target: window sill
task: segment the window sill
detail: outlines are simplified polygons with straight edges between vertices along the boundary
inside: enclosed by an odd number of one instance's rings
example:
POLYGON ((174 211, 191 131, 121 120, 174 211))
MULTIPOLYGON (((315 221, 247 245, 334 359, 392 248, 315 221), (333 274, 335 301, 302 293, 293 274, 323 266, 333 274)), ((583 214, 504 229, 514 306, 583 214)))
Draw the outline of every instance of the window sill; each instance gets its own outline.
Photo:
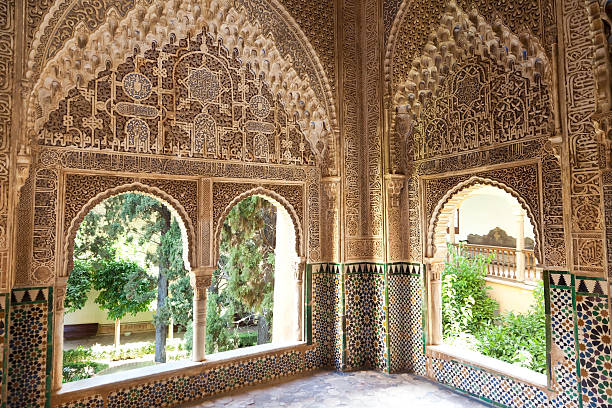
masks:
POLYGON ((197 362, 186 360, 172 362, 139 368, 109 375, 105 375, 63 384, 62 388, 53 394, 54 404, 64 400, 69 400, 78 395, 90 395, 96 393, 102 393, 147 382, 164 379, 174 376, 197 375, 205 371, 221 365, 225 365, 242 360, 283 353, 291 350, 304 351, 312 347, 303 342, 293 342, 278 344, 267 344, 249 347, 207 355, 205 361, 197 362))
POLYGON ((444 360, 452 360, 482 369, 486 371, 501 375, 536 387, 545 391, 547 390, 547 379, 546 375, 535 372, 529 369, 495 359, 470 350, 466 350, 442 344, 443 345, 429 346, 426 347, 426 355, 432 357, 444 360))

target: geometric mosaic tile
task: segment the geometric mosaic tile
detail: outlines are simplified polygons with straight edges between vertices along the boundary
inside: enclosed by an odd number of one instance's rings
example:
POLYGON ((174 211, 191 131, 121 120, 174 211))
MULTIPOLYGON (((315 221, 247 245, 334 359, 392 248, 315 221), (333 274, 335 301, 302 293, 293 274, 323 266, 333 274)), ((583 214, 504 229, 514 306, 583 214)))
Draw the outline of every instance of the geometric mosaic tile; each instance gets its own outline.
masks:
POLYGON ((421 271, 420 265, 414 264, 397 263, 388 265, 389 320, 390 354, 390 371, 394 373, 405 372, 412 372, 421 375, 425 375, 425 360, 423 350, 422 303, 423 297, 421 271))
POLYGON ((345 370, 351 370, 369 368, 375 368, 382 371, 387 371, 387 341, 385 293, 385 283, 384 266, 380 264, 363 263, 344 265, 345 271, 344 294, 345 302, 346 363, 345 370))
POLYGON ((108 395, 107 408, 131 408, 171 406, 202 398, 223 392, 228 392, 246 386, 252 385, 286 376, 294 375, 304 370, 304 356, 298 351, 289 351, 281 354, 253 358, 237 363, 224 365, 207 370, 200 374, 191 376, 177 376, 166 379, 115 391, 108 395))
POLYGON ((600 296, 588 296, 576 294, 576 313, 577 335, 579 347, 579 368, 583 407, 597 407, 612 408, 612 363, 610 359, 611 351, 610 325, 608 303, 608 298, 600 296))
POLYGON ((576 293, 591 294, 602 296, 607 296, 609 292, 609 288, 607 282, 604 280, 575 277, 575 289, 576 293))
POLYGON ((49 406, 50 378, 52 347, 51 341, 52 329, 52 288, 41 288, 39 289, 16 289, 12 291, 10 311, 10 326, 8 372, 8 386, 7 403, 8 407, 20 408, 49 406))
POLYGON ((511 378, 488 372, 482 369, 466 365, 456 361, 449 361, 430 357, 433 371, 437 381, 490 403, 506 407, 519 408, 538 408, 548 406, 548 395, 538 387, 516 381, 511 378))
POLYGON ((95 396, 88 397, 81 400, 59 405, 58 408, 103 408, 104 404, 104 401, 101 395, 93 395, 95 396))
MULTIPOLYGON (((563 353, 559 358, 552 361, 553 365, 551 368, 554 372, 554 376, 556 382, 553 386, 558 395, 551 402, 551 406, 556 407, 578 408, 580 403, 580 396, 578 390, 578 381, 576 369, 576 344, 574 332, 574 314, 572 300, 572 293, 571 289, 550 288, 551 335, 551 339, 553 350, 559 350, 563 353)), ((571 285, 571 280, 568 284, 562 286, 567 286, 571 285)), ((553 351, 552 356, 557 357, 553 351)))
POLYGON ((549 273, 549 279, 550 285, 559 286, 571 286, 571 274, 559 272, 551 271, 549 273))
POLYGON ((341 275, 340 266, 335 264, 318 264, 312 266, 312 326, 313 342, 319 345, 322 351, 323 366, 333 366, 338 369, 342 369, 343 345, 341 275))
POLYGON ((8 322, 7 318, 8 316, 10 294, 0 294, 0 388, 0 406, 4 407, 6 403, 7 379, 7 364, 8 344, 6 343, 8 322))

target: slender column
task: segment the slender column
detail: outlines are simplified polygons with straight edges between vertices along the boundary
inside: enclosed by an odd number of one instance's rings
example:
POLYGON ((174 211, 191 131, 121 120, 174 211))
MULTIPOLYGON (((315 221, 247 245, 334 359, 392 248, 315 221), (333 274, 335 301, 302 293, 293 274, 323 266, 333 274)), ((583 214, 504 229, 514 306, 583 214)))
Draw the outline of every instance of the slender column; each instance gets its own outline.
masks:
POLYGON ((190 282, 194 291, 193 304, 193 342, 192 357, 193 361, 205 361, 205 355, 206 321, 206 310, 207 290, 211 284, 214 268, 200 268, 195 270, 190 273, 190 282))
POLYGON ((306 263, 306 259, 303 257, 301 257, 297 266, 296 271, 296 275, 295 280, 296 284, 295 289, 295 293, 296 315, 297 317, 295 329, 296 331, 295 337, 297 341, 303 341, 304 337, 303 332, 303 305, 304 301, 303 290, 303 280, 305 269, 306 263))
POLYGON ((525 257, 524 250, 525 246, 524 227, 524 223, 525 211, 521 209, 516 214, 516 220, 518 228, 516 243, 516 267, 515 276, 517 280, 521 282, 525 280, 525 257))
POLYGON ((388 262, 399 261, 405 259, 404 253, 405 247, 404 243, 406 239, 407 234, 406 224, 403 219, 404 213, 402 206, 405 180, 406 176, 395 174, 387 174, 385 177, 387 200, 385 208, 387 215, 386 219, 387 253, 387 258, 388 262))
POLYGON ((444 268, 444 262, 437 260, 431 260, 428 263, 428 271, 430 315, 430 327, 429 344, 434 345, 439 345, 443 343, 442 322, 442 309, 441 286, 441 275, 444 268))
POLYGON ((324 259, 331 262, 339 262, 340 258, 340 219, 339 215, 340 177, 326 177, 321 180, 324 197, 327 205, 323 207, 327 210, 323 213, 326 220, 326 225, 324 225, 326 232, 324 239, 323 251, 324 259))
POLYGON ((449 241, 452 245, 456 245, 455 226, 455 219, 456 209, 453 209, 453 210, 449 219, 449 225, 448 223, 449 233, 449 241))
POLYGON ((62 277, 57 280, 54 290, 54 305, 53 316, 54 320, 53 325, 53 356, 52 379, 52 391, 56 391, 60 390, 62 386, 63 365, 64 321, 65 309, 64 304, 68 277, 62 277))

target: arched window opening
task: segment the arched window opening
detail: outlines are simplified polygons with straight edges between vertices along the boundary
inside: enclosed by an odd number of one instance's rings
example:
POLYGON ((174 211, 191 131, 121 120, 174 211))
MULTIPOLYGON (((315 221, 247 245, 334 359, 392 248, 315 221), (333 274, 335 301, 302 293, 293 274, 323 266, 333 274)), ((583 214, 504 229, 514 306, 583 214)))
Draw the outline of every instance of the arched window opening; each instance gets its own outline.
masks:
POLYGON ((434 240, 436 249, 434 258, 438 264, 440 288, 439 295, 432 280, 432 295, 441 297, 440 322, 434 322, 433 332, 440 328, 443 343, 461 350, 474 352, 544 374, 546 370, 546 321, 544 291, 541 268, 538 264, 534 250, 536 243, 535 230, 525 208, 516 197, 500 188, 492 185, 476 184, 459 191, 452 196, 441 209, 435 228, 434 240))
POLYGON ((105 199, 88 212, 80 224, 74 240, 73 265, 66 287, 62 372, 64 383, 174 360, 188 359, 190 353, 193 312, 193 291, 190 284, 187 258, 186 231, 181 218, 171 206, 151 195, 140 193, 124 193, 105 199))
POLYGON ((224 221, 221 233, 218 267, 214 273, 207 299, 206 340, 206 354, 269 343, 280 344, 300 340, 300 305, 302 301, 301 287, 297 280, 298 256, 296 252, 296 233, 291 217, 285 208, 274 200, 256 194, 241 200, 230 211, 224 221))

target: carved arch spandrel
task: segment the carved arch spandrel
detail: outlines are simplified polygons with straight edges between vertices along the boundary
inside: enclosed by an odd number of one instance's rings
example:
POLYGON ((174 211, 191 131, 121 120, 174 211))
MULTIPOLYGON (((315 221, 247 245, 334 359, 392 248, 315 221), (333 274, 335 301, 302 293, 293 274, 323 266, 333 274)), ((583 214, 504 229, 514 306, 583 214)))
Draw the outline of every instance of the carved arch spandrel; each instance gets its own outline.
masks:
POLYGON ((270 28, 248 18, 243 5, 238 2, 226 2, 214 0, 187 0, 189 1, 157 3, 151 6, 139 2, 123 19, 114 9, 109 10, 106 22, 91 33, 83 26, 76 28, 74 35, 55 56, 45 63, 38 76, 35 68, 38 57, 34 49, 31 54, 29 77, 37 80, 28 102, 29 133, 36 133, 48 115, 57 105, 60 99, 76 86, 83 86, 105 68, 108 60, 112 69, 123 62, 125 56, 135 49, 142 51, 150 49, 152 43, 165 44, 171 35, 181 39, 204 31, 222 43, 230 52, 235 52, 244 64, 248 63, 258 76, 265 78, 274 94, 279 96, 288 111, 297 118, 302 129, 311 143, 325 157, 332 172, 336 167, 334 129, 337 129, 335 107, 329 82, 312 46, 287 12, 279 5, 284 23, 294 27, 291 36, 299 38, 297 48, 303 47, 310 61, 298 61, 310 74, 299 73, 294 69, 296 59, 281 52, 272 35, 267 32, 270 28), (318 83, 317 90, 310 85, 318 83))
POLYGON ((260 196, 287 211, 292 221, 296 236, 296 252, 299 257, 304 257, 306 253, 302 222, 294 206, 284 197, 280 194, 270 189, 260 186, 249 189, 246 184, 238 184, 234 186, 237 188, 236 194, 239 190, 244 190, 233 198, 227 205, 224 200, 213 197, 213 207, 219 208, 220 205, 223 211, 213 217, 214 229, 214 234, 212 253, 213 254, 212 261, 213 266, 216 266, 219 258, 219 250, 221 239, 221 234, 224 222, 227 216, 234 206, 244 199, 254 196, 260 196))
MULTIPOLYGON (((476 10, 466 13, 452 1, 449 2, 437 28, 431 32, 429 40, 425 45, 420 56, 409 62, 402 78, 394 71, 393 84, 393 105, 415 113, 419 106, 423 104, 424 99, 436 94, 437 88, 457 65, 471 56, 476 55, 490 59, 507 70, 518 70, 527 79, 541 78, 545 83, 550 84, 552 74, 548 58, 538 39, 527 33, 517 36, 498 20, 492 27, 476 10)), ((392 67, 385 71, 391 73, 392 67)), ((387 59, 386 64, 392 64, 387 59)))
POLYGON ((523 0, 519 6, 515 0, 506 1, 512 4, 512 8, 504 7, 505 0, 501 0, 493 4, 487 0, 478 0, 474 2, 463 0, 403 0, 393 21, 385 51, 384 68, 387 90, 392 96, 396 84, 407 79, 413 60, 418 60, 425 51, 433 51, 431 45, 440 40, 439 32, 431 32, 430 27, 444 28, 444 24, 440 25, 440 21, 448 23, 460 21, 455 19, 460 14, 467 17, 477 28, 475 33, 484 36, 488 46, 492 40, 508 48, 508 55, 520 61, 521 51, 532 51, 534 46, 548 54, 544 49, 556 41, 550 30, 555 19, 555 13, 550 0, 541 1, 523 0), (517 38, 523 49, 515 47, 517 38), (520 33, 519 38, 512 33, 520 33))
POLYGON ((435 257, 437 239, 442 235, 445 237, 449 214, 444 210, 451 201, 457 206, 460 205, 462 201, 484 186, 492 186, 504 191, 516 199, 520 205, 526 212, 529 219, 534 228, 535 241, 536 245, 536 256, 538 260, 542 260, 542 246, 540 230, 540 225, 534 211, 520 194, 512 188, 501 182, 494 180, 477 176, 473 176, 466 180, 457 184, 452 188, 440 199, 435 207, 427 225, 427 229, 425 247, 426 251, 425 255, 428 259, 435 257))
MULTIPOLYGON (((411 38, 394 38, 388 45, 385 71, 387 88, 387 108, 390 112, 389 145, 389 165, 391 173, 403 173, 409 169, 411 160, 419 160, 434 153, 422 154, 422 143, 430 135, 425 133, 432 125, 439 134, 460 134, 456 137, 472 137, 469 129, 449 130, 435 128, 432 117, 443 117, 450 108, 444 109, 444 105, 453 103, 449 98, 465 96, 466 92, 457 95, 456 83, 461 74, 466 69, 485 68, 485 76, 477 80, 481 92, 487 92, 479 103, 487 100, 475 116, 481 117, 485 112, 491 116, 491 125, 507 126, 506 115, 520 114, 515 128, 492 129, 478 129, 477 133, 488 133, 478 138, 476 146, 466 147, 459 143, 449 151, 461 154, 486 148, 521 143, 521 139, 550 138, 553 134, 553 116, 552 69, 547 55, 538 38, 527 33, 515 34, 499 20, 490 25, 475 9, 468 13, 451 1, 433 24, 438 26, 431 33, 429 40, 412 50, 413 60, 397 61, 399 51, 390 47, 394 44, 402 47, 419 40, 411 38), (409 143, 417 141, 421 144, 409 143)), ((435 2, 434 7, 442 6, 435 2)))
POLYGON ((132 193, 139 193, 153 198, 159 201, 169 209, 177 219, 181 228, 183 243, 183 257, 188 265, 185 265, 187 269, 198 267, 197 262, 196 250, 197 246, 194 222, 190 217, 182 204, 168 193, 156 187, 137 182, 131 182, 98 192, 94 197, 90 198, 87 202, 70 221, 65 229, 66 233, 64 237, 63 250, 62 267, 59 269, 60 277, 67 277, 73 268, 73 263, 74 241, 80 225, 87 214, 97 205, 109 198, 123 194, 132 193))

